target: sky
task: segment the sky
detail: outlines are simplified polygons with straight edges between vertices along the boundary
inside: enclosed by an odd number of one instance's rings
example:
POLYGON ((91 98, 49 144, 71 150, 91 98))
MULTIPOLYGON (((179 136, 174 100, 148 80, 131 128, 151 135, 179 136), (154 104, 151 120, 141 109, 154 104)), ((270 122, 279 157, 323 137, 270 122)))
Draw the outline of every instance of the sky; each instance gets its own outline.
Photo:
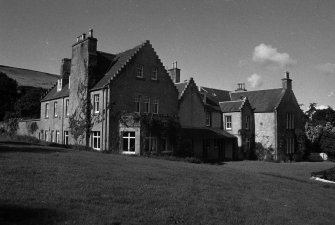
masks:
POLYGON ((181 81, 193 77, 196 83, 201 86, 227 90, 235 90, 238 83, 245 83, 247 90, 278 88, 282 86, 281 80, 288 70, 293 81, 293 89, 298 101, 306 109, 313 101, 320 107, 335 106, 335 0, 329 0, 188 0, 120 0, 116 1, 90 0, 44 0, 0 0, 0 64, 52 73, 59 74, 61 58, 71 58, 71 46, 75 43, 76 37, 92 28, 98 41, 98 50, 113 53, 124 51, 149 39, 166 69, 171 68, 172 62, 177 61, 181 72, 181 81))

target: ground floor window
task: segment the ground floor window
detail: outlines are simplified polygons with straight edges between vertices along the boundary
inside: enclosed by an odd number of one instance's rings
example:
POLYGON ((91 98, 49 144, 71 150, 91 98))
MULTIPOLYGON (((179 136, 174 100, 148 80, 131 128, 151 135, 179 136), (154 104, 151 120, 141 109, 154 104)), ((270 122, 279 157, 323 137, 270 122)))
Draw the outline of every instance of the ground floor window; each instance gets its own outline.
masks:
POLYGON ((56 131, 55 142, 58 143, 59 143, 59 131, 58 130, 56 131))
POLYGON ((157 138, 155 137, 146 137, 145 140, 145 151, 151 151, 149 152, 155 151, 156 153, 157 149, 157 138))
POLYGON ((51 138, 51 142, 54 142, 54 131, 52 129, 50 137, 51 138))
POLYGON ((48 141, 48 131, 45 131, 44 138, 45 141, 48 141))
POLYGON ((93 131, 93 149, 100 150, 101 148, 101 142, 100 131, 93 131))
POLYGON ((288 139, 287 137, 286 144, 286 153, 289 154, 293 154, 294 152, 294 143, 295 145, 294 139, 293 137, 289 137, 288 139))
POLYGON ((68 131, 64 131, 64 144, 67 145, 68 145, 69 141, 69 132, 68 131))
POLYGON ((123 132, 122 137, 122 149, 124 152, 135 153, 135 132, 131 131, 125 131, 127 132, 123 132))

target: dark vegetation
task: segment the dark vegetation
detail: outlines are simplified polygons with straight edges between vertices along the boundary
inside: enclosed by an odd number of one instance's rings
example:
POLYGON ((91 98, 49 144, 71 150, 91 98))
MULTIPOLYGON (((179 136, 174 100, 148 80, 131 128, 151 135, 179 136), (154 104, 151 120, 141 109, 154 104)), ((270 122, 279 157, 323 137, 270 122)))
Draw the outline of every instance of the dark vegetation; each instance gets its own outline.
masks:
POLYGON ((330 169, 329 169, 318 172, 314 172, 310 174, 315 177, 320 177, 320 178, 335 182, 335 167, 330 169))

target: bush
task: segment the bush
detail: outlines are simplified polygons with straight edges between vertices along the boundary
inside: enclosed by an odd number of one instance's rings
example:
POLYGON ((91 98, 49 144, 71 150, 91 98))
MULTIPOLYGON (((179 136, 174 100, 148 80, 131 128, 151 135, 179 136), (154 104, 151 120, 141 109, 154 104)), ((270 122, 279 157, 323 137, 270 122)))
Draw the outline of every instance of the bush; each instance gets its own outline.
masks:
POLYGON ((258 160, 263 161, 273 162, 274 161, 273 154, 274 151, 273 148, 269 147, 270 148, 265 148, 262 144, 258 142, 259 143, 255 143, 255 153, 258 160))
POLYGON ((308 160, 311 162, 322 162, 324 161, 320 155, 318 154, 320 153, 310 153, 309 157, 308 155, 308 160))
POLYGON ((199 159, 194 157, 186 157, 185 160, 186 162, 199 164, 203 162, 199 159))
POLYGON ((24 135, 12 135, 8 138, 10 138, 10 140, 14 141, 27 143, 32 144, 39 144, 40 142, 40 140, 35 137, 24 135))
POLYGON ((320 177, 320 178, 328 180, 333 181, 335 182, 335 167, 330 169, 329 169, 318 172, 314 172, 310 174, 315 177, 320 177))

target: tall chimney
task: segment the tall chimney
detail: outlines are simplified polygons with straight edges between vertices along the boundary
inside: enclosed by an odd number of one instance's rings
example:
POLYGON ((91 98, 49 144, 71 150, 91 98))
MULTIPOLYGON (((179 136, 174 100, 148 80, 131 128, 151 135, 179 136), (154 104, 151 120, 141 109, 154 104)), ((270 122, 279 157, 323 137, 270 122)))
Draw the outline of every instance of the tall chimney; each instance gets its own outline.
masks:
POLYGON ((181 69, 177 68, 177 61, 172 63, 172 68, 168 70, 170 76, 174 83, 180 83, 180 70, 181 69))
POLYGON ((292 79, 290 79, 288 70, 285 74, 285 78, 282 79, 282 85, 283 89, 288 90, 292 90, 292 79))

